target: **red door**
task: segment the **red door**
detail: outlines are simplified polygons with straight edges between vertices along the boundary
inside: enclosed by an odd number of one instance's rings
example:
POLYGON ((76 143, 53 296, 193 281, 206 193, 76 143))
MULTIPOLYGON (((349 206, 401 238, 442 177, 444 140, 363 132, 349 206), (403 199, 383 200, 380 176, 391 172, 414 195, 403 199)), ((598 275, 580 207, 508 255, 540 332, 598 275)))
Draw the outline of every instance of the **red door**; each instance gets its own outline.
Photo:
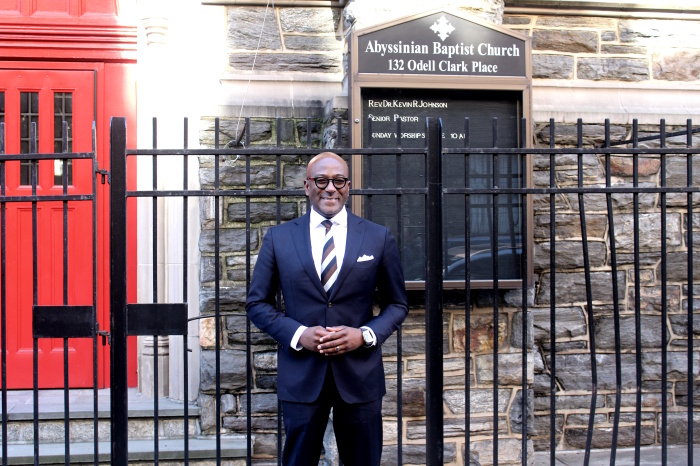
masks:
MULTIPOLYGON (((36 305, 94 305, 93 256, 93 204, 89 201, 72 201, 68 203, 68 249, 67 293, 64 293, 63 252, 64 248, 63 201, 37 202, 36 258, 34 254, 32 208, 31 202, 6 203, 7 298, 7 362, 8 388, 31 388, 33 383, 32 370, 33 364, 32 307, 36 290, 36 305), (36 264, 36 289, 34 283, 34 264, 36 264)), ((0 116, 4 116, 6 131, 6 154, 29 153, 31 123, 37 123, 38 153, 61 152, 61 133, 62 121, 68 122, 69 152, 92 152, 92 123, 95 118, 95 73, 91 70, 36 70, 0 70, 0 104, 4 103, 4 112, 0 105, 0 116)), ((64 347, 62 339, 39 339, 38 368, 40 388, 63 387, 64 347)), ((70 387, 91 387, 93 383, 93 339, 68 339, 70 387)), ((6 162, 6 196, 32 195, 32 165, 27 162, 6 162)), ((62 161, 42 160, 38 162, 37 196, 62 194, 62 161)), ((87 160, 73 160, 67 168, 68 194, 92 194, 92 161, 87 160)), ((98 361, 103 362, 102 345, 98 345, 98 361)))

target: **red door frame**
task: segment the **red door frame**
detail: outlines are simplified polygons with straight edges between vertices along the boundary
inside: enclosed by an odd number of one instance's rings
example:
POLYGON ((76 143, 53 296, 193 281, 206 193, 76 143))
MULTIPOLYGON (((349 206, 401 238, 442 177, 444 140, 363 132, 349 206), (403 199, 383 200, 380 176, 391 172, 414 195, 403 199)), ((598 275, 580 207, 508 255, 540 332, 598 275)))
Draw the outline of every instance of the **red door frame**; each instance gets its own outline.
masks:
MULTIPOLYGON (((135 11, 136 0, 45 0, 39 4, 32 0, 20 0, 0 6, 0 69, 93 70, 96 76, 95 83, 97 154, 99 168, 109 170, 109 125, 111 116, 122 116, 127 118, 127 147, 132 150, 137 148, 136 117, 136 16, 129 14, 135 11)), ((98 183, 97 198, 97 312, 103 327, 109 323, 109 186, 98 183)), ((128 302, 136 302, 136 253, 136 210, 130 209, 127 224, 129 242, 127 246, 127 265, 128 271, 127 296, 128 302)), ((128 344, 129 371, 128 386, 137 386, 137 355, 136 338, 131 337, 128 344)), ((108 388, 110 370, 109 351, 103 351, 98 366, 98 385, 108 388)), ((136 190, 136 162, 129 160, 127 189, 136 190)))

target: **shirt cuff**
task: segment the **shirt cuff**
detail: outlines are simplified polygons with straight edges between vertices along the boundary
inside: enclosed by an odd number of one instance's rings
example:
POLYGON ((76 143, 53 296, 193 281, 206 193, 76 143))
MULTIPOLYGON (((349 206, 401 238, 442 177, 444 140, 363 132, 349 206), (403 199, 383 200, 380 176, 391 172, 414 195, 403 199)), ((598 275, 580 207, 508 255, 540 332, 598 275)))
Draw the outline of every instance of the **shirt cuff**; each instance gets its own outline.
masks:
POLYGON ((308 327, 302 325, 298 328, 293 337, 290 344, 291 348, 295 349, 295 350, 299 351, 304 348, 302 347, 304 346, 299 345, 299 341, 302 334, 308 327))
POLYGON ((373 347, 376 346, 377 342, 377 339, 375 334, 371 328, 366 326, 362 326, 361 329, 362 330, 368 330, 371 336, 372 341, 371 344, 365 346, 369 347, 373 347))

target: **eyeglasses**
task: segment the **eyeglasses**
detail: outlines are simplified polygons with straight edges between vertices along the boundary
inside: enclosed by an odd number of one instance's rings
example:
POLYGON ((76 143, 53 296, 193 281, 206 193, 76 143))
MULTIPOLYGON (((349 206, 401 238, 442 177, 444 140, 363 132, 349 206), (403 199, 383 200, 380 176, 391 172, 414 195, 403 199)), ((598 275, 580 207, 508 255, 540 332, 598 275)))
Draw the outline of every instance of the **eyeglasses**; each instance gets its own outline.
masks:
POLYGON ((339 190, 345 187, 349 179, 344 177, 339 177, 330 179, 325 177, 316 177, 314 178, 308 177, 307 180, 313 180, 315 184, 318 189, 325 190, 331 181, 335 189, 339 190))

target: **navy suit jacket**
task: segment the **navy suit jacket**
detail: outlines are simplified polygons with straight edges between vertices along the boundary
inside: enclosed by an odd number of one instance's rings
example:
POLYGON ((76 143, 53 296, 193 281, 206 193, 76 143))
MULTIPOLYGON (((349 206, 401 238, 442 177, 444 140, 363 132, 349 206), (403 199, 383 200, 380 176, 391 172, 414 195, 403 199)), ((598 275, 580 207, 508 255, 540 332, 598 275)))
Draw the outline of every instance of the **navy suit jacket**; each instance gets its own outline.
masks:
POLYGON ((360 403, 380 399, 386 392, 381 351, 381 346, 405 319, 408 311, 404 279, 398 250, 395 240, 387 228, 348 213, 346 252, 340 272, 329 297, 322 287, 312 256, 309 223, 309 214, 269 229, 263 240, 252 278, 246 308, 249 317, 256 326, 271 335, 278 343, 278 396, 282 401, 311 402, 317 399, 321 391, 329 363, 340 395, 347 403, 360 403), (354 351, 338 356, 327 356, 304 349, 298 351, 289 345, 300 324, 306 326, 346 326, 358 328, 365 325, 371 327, 377 338, 377 345, 371 348, 361 347, 354 351), (283 292, 284 312, 276 307, 276 297, 279 287, 283 292), (375 316, 372 311, 376 288, 380 313, 375 316))

